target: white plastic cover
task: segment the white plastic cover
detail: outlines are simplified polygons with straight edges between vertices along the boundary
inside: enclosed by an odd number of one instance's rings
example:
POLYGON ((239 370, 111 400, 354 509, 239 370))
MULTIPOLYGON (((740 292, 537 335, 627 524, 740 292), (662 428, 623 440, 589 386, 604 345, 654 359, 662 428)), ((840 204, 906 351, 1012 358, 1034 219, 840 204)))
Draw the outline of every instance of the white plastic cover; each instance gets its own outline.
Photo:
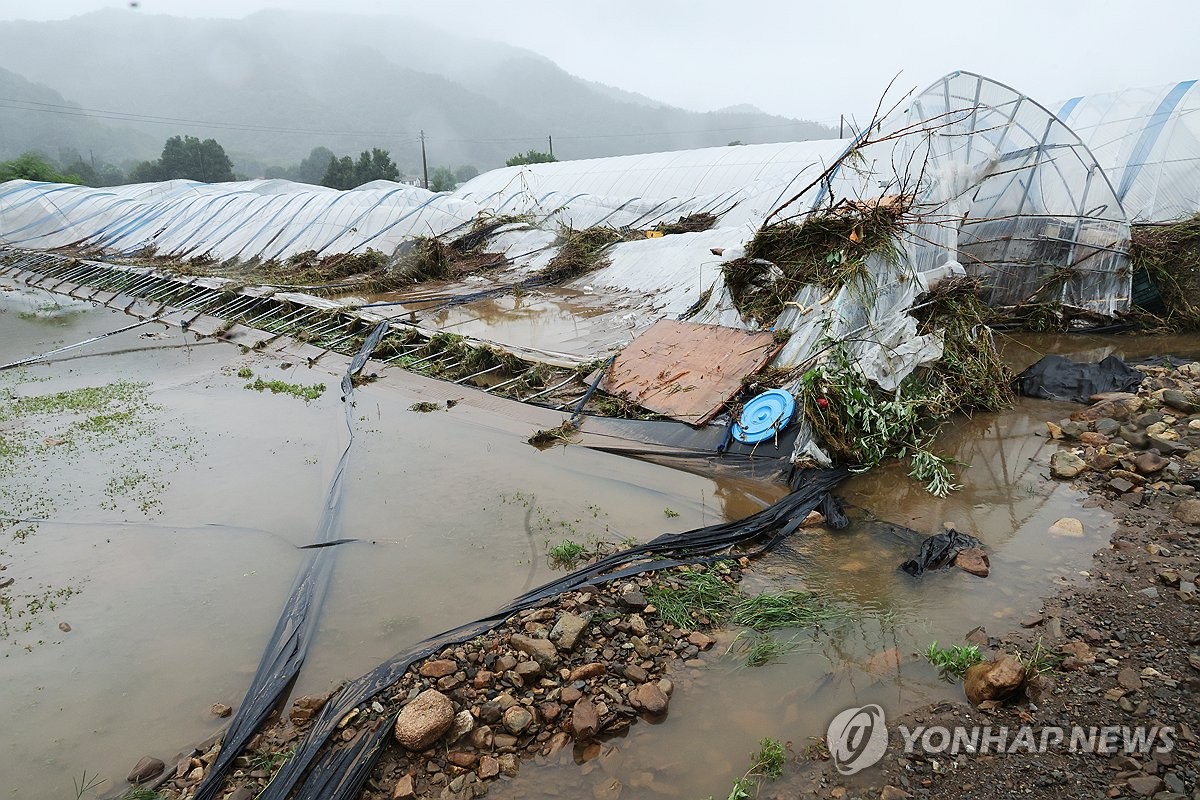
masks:
POLYGON ((1192 216, 1200 211, 1200 87, 1195 79, 1167 85, 1071 98, 1054 105, 1055 113, 1088 145, 1116 188, 1116 192, 1133 222, 1164 222, 1192 216))

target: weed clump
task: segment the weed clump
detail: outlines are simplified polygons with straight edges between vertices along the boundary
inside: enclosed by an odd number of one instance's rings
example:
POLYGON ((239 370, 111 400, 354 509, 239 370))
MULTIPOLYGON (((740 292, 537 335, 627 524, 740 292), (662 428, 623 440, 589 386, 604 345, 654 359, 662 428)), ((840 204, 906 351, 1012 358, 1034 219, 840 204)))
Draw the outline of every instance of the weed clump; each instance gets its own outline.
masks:
POLYGON ((970 667, 983 661, 983 657, 978 645, 957 645, 947 648, 939 647, 935 639, 927 649, 924 655, 933 666, 937 667, 943 676, 950 676, 962 678, 970 667))
POLYGON ((557 566, 573 567, 588 554, 587 548, 569 539, 565 539, 560 543, 548 547, 547 554, 551 563, 557 566))
POLYGON ((437 403, 427 401, 423 401, 412 404, 408 409, 410 412, 427 413, 434 412, 439 410, 443 407, 437 403))
POLYGON ((577 431, 577 426, 569 420, 565 420, 562 424, 551 429, 539 430, 529 437, 528 443, 540 449, 544 449, 557 444, 567 444, 571 442, 577 431))
POLYGON ((866 293, 869 278, 868 259, 878 257, 893 265, 901 261, 898 237, 911 201, 904 198, 884 198, 876 202, 844 203, 827 210, 812 213, 799 223, 783 222, 761 228, 747 246, 745 256, 725 263, 723 269, 725 283, 736 307, 744 319, 752 320, 765 327, 772 325, 802 286, 809 285, 824 287, 832 292, 854 283, 866 293))
POLYGON ((1150 312, 1162 313, 1165 322, 1175 329, 1200 329, 1200 213, 1187 219, 1165 224, 1135 225, 1131 230, 1131 243, 1130 256, 1134 270, 1135 298, 1140 294, 1148 295, 1144 304, 1150 312))
POLYGON ((949 407, 941 409, 942 413, 980 409, 995 411, 1010 407, 1015 399, 1012 385, 1015 375, 1001 357, 986 323, 991 314, 982 299, 982 281, 975 277, 948 278, 917 299, 912 315, 918 320, 918 333, 924 335, 940 331, 943 344, 943 356, 924 371, 932 391, 946 400, 949 407))
POLYGON ((558 242, 559 250, 544 269, 537 274, 538 278, 546 283, 557 284, 565 282, 609 264, 604 254, 608 247, 626 237, 616 229, 594 226, 578 231, 566 227, 560 232, 558 242))
POLYGON ((672 223, 659 223, 651 229, 667 235, 707 231, 713 227, 718 219, 717 215, 706 212, 700 212, 682 217, 672 223))
POLYGON ((253 382, 246 384, 245 388, 261 392, 269 390, 272 394, 287 394, 303 400, 307 403, 317 399, 324 393, 327 387, 323 383, 306 386, 299 384, 293 384, 278 380, 265 381, 260 377, 253 382))
POLYGON ((727 580, 716 569, 703 570, 687 570, 671 574, 661 586, 654 586, 647 590, 647 596, 656 607, 661 618, 667 622, 681 628, 710 627, 722 624, 729 619, 741 595, 736 586, 727 580))

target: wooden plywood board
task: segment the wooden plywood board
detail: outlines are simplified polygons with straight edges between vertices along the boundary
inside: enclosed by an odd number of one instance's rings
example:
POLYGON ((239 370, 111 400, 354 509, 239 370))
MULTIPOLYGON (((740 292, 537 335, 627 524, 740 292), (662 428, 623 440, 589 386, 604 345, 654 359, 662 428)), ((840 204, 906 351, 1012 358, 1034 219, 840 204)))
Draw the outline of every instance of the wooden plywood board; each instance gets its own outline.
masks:
POLYGON ((659 320, 634 340, 619 354, 605 375, 600 388, 609 393, 629 400, 648 410, 694 425, 706 424, 740 390, 743 377, 758 372, 780 349, 771 332, 751 332, 719 326, 698 324, 672 320, 659 320))

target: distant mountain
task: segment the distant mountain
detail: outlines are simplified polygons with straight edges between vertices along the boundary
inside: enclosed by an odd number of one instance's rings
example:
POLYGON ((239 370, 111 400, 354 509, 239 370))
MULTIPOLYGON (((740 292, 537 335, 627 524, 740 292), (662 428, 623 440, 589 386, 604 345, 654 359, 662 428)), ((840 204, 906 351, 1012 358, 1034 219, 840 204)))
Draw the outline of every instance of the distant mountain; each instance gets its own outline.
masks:
MULTIPOLYGON (((110 9, 60 21, 0 23, 0 65, 90 107, 162 118, 220 123, 216 128, 183 122, 121 122, 138 134, 142 157, 156 156, 167 136, 184 133, 218 139, 240 164, 266 165, 296 162, 319 144, 343 154, 377 146, 389 149, 402 169, 412 173, 420 163, 419 132, 425 130, 430 164, 473 164, 483 170, 501 165, 508 156, 531 148, 544 149, 551 134, 558 158, 579 158, 725 144, 734 139, 749 143, 830 137, 831 130, 818 124, 768 115, 746 106, 713 113, 690 112, 570 75, 541 55, 500 43, 467 38, 411 19, 305 14, 267 10, 241 20, 187 19, 110 9)), ((78 118, 63 117, 53 123, 83 140, 95 133, 78 118)))
POLYGON ((78 105, 70 102, 57 92, 43 85, 33 83, 15 73, 0 67, 0 160, 9 160, 27 151, 36 151, 59 161, 73 161, 75 154, 86 160, 91 158, 116 163, 136 158, 152 145, 152 139, 144 134, 84 116, 78 105))

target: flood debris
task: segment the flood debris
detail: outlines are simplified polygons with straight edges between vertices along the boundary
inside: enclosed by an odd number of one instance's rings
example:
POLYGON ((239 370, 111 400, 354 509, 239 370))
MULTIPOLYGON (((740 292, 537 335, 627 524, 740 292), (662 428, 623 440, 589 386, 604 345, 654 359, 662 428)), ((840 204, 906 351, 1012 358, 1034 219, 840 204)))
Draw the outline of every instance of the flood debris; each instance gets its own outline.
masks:
POLYGON ((1068 400, 1080 403, 1090 403, 1092 397, 1109 393, 1124 393, 1136 390, 1144 378, 1143 374, 1131 368, 1115 356, 1109 356, 1096 363, 1079 362, 1052 354, 1043 357, 1020 373, 1016 378, 1018 390, 1022 395, 1054 400, 1068 400))
POLYGON ((872 290, 867 262, 870 257, 879 257, 890 263, 899 263, 904 256, 897 241, 912 204, 911 198, 890 196, 867 202, 846 202, 807 215, 799 222, 786 221, 763 226, 746 245, 744 256, 727 262, 722 267, 726 286, 740 315, 762 326, 771 326, 802 288, 809 285, 820 286, 832 292, 850 285, 865 296, 872 290))
POLYGON ((1131 230, 1132 236, 1130 251, 1131 264, 1134 270, 1134 296, 1138 306, 1161 320, 1161 326, 1171 331, 1200 330, 1200 213, 1188 218, 1171 222, 1134 225, 1131 230))
POLYGON ((604 253, 611 245, 626 238, 626 234, 611 228, 600 226, 594 226, 577 231, 567 226, 560 230, 557 242, 558 250, 545 268, 538 273, 536 277, 541 283, 559 284, 574 279, 609 264, 604 253))
POLYGON ((627 346, 615 359, 601 380, 600 387, 610 395, 656 413, 693 425, 702 425, 712 419, 741 388, 745 379, 763 367, 778 351, 780 346, 770 333, 755 333, 717 326, 660 319, 627 346))

